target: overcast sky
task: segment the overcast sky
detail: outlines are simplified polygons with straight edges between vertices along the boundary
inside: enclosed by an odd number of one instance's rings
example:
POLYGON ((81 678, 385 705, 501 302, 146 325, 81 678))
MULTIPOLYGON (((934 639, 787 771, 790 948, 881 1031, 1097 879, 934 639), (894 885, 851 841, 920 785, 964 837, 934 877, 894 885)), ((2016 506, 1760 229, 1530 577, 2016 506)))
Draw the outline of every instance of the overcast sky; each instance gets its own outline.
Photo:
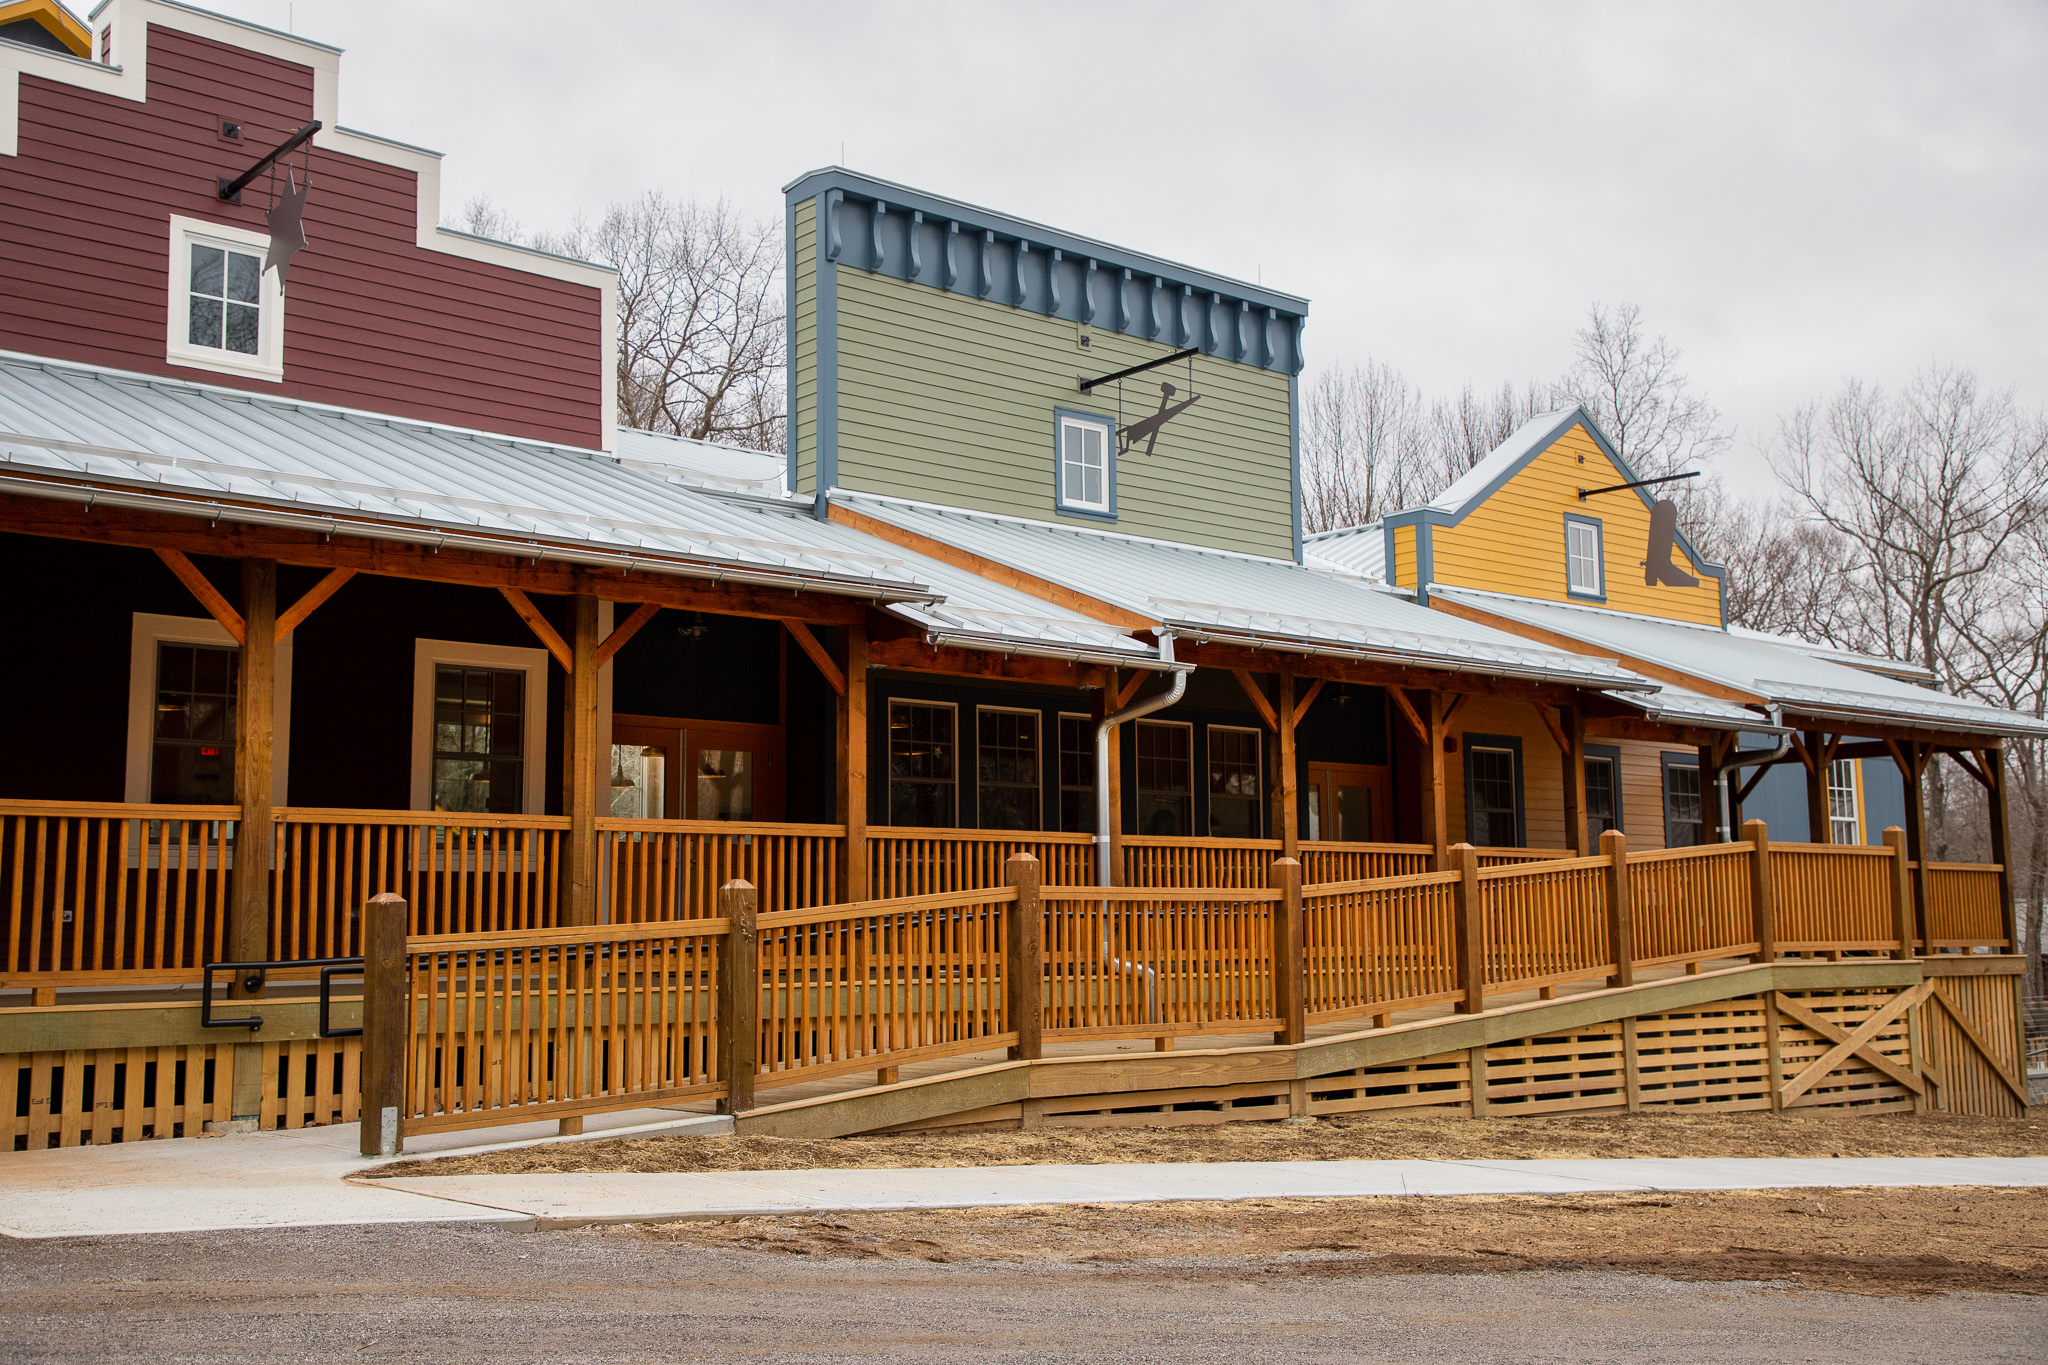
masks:
POLYGON ((445 210, 486 193, 533 229, 648 189, 732 201, 751 216, 781 218, 780 185, 842 157, 854 169, 1309 297, 1309 368, 1340 360, 1384 359, 1429 391, 1557 375, 1589 302, 1631 300, 1686 353, 1686 369, 1739 431, 1731 475, 1759 469, 1746 454, 1793 404, 1827 394, 1846 374, 1894 384, 1931 360, 1967 365, 2036 406, 2048 393, 2048 4, 1117 4, 540 3, 536 0, 212 0, 212 8, 342 46, 341 121, 445 152, 445 210))

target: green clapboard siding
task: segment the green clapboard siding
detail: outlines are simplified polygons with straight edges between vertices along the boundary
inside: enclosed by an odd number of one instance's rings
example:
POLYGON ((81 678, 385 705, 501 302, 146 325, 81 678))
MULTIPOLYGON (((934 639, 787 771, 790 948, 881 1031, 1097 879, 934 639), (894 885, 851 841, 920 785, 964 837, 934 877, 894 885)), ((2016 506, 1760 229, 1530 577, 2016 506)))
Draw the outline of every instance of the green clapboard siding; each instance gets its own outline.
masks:
POLYGON ((817 343, 816 199, 797 204, 794 214, 794 260, 795 410, 788 415, 789 435, 796 457, 794 492, 815 493, 818 448, 817 433, 818 350, 817 343))
POLYGON ((1064 406, 1127 423, 1158 410, 1162 380, 1176 386, 1175 402, 1199 392, 1200 403, 1165 426, 1152 457, 1135 450, 1117 460, 1117 531, 1280 557, 1292 555, 1292 500, 1288 376, 1218 358, 1195 356, 1191 391, 1185 361, 1082 395, 1077 380, 1160 357, 1176 348, 1091 328, 1089 348, 1080 348, 1078 324, 852 268, 838 268, 838 485, 848 489, 1099 528, 1100 519, 1061 516, 1054 509, 1054 408, 1064 406))

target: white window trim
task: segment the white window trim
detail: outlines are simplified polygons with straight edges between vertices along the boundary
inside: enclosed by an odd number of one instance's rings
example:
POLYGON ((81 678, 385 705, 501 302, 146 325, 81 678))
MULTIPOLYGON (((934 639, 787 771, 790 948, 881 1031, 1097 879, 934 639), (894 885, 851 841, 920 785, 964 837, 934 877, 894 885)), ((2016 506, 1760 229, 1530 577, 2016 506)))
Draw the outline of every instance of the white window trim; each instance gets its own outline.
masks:
POLYGON ((1604 534, 1602 528, 1587 521, 1570 519, 1567 523, 1567 587, 1569 592, 1592 597, 1604 596, 1604 534), (1575 572, 1579 557, 1573 551, 1571 542, 1575 534, 1581 532, 1589 535, 1592 541, 1591 554, 1587 562, 1594 581, 1588 586, 1575 581, 1575 572))
POLYGON ((167 328, 167 362, 174 365, 279 382, 283 380, 282 341, 284 318, 284 295, 273 270, 262 270, 259 279, 259 348, 256 356, 247 357, 221 349, 195 346, 189 342, 190 246, 195 242, 264 255, 269 250, 270 236, 239 227, 174 215, 169 217, 167 328))
POLYGON ((1116 436, 1114 424, 1104 420, 1061 413, 1058 420, 1058 448, 1055 453, 1057 474, 1057 505, 1063 510, 1081 511, 1106 515, 1111 512, 1116 436), (1101 431, 1103 440, 1102 495, 1100 501, 1090 501, 1069 495, 1066 479, 1068 463, 1065 457, 1067 431, 1068 427, 1085 427, 1101 431))
POLYGON ((520 815, 545 814, 547 709, 549 653, 546 649, 500 646, 420 638, 415 640, 410 807, 418 812, 432 810, 432 740, 435 668, 440 664, 525 671, 526 681, 522 723, 523 771, 520 815))
POLYGON ((1830 761, 1827 781, 1829 829, 1829 842, 1842 843, 1835 837, 1837 824, 1851 826, 1852 837, 1847 843, 1861 846, 1865 841, 1860 782, 1860 761, 1853 759, 1836 759, 1830 761), (1838 794, 1846 795, 1851 812, 1847 815, 1837 815, 1835 811, 1835 799, 1838 794), (1836 775, 1846 773, 1848 780, 1846 784, 1837 784, 1836 775))
MULTIPOLYGON (((171 643, 236 648, 236 643, 226 629, 210 617, 193 618, 145 613, 132 614, 130 688, 123 800, 132 804, 150 804, 158 644, 171 643)), ((275 681, 272 804, 285 805, 288 789, 292 662, 292 641, 289 636, 275 649, 275 681)))

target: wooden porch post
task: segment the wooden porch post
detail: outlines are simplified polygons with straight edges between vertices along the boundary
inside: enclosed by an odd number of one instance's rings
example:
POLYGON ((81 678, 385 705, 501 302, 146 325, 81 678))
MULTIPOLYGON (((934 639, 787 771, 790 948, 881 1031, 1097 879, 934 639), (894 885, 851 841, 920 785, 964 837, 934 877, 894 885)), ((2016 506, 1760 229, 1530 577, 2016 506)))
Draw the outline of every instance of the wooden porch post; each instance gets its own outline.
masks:
POLYGON ((1697 749, 1697 757, 1702 805, 1703 843, 1725 842, 1733 838, 1733 830, 1722 830, 1720 819, 1720 761, 1721 747, 1717 744, 1702 744, 1697 749))
POLYGON ((840 875, 840 897, 843 904, 869 899, 867 835, 869 789, 868 784, 867 640, 864 626, 845 627, 845 692, 837 705, 838 814, 847 829, 840 875))
POLYGON ((1300 856, 1295 715, 1295 678, 1293 672, 1284 670, 1278 674, 1276 703, 1278 740, 1278 815, 1280 827, 1278 836, 1282 844, 1281 857, 1297 860, 1300 856))
MULTIPOLYGON (((236 718, 235 791, 241 814, 235 843, 227 950, 229 960, 258 961, 270 959, 270 888, 273 846, 272 798, 275 726, 275 626, 277 565, 273 560, 247 559, 241 561, 241 608, 245 631, 238 657, 238 688, 236 718)), ((260 995, 261 987, 250 993, 237 984, 231 995, 260 995)))
POLYGON ((1485 927, 1479 889, 1477 849, 1462 841, 1451 850, 1459 876, 1455 893, 1454 929, 1458 981, 1464 995, 1456 1007, 1457 1013, 1474 1014, 1484 1011, 1486 951, 1485 927))
POLYGON ((407 1013, 409 966, 406 948, 409 914, 406 900, 389 891, 372 897, 364 908, 363 927, 364 956, 359 1151, 364 1156, 396 1156, 402 1147, 407 1059, 411 1051, 407 1013))
POLYGON ((1988 826, 1991 860, 1999 866, 1999 887, 2004 931, 2010 953, 2025 954, 2027 946, 2020 942, 2016 913, 2008 831, 2007 790, 2003 748, 1988 748, 1980 751, 1980 760, 1985 779, 1988 808, 1988 826))
POLYGON ((563 918, 565 925, 585 926, 598 924, 598 861, 595 823, 600 780, 609 765, 600 765, 597 751, 599 696, 598 624, 599 602, 594 596, 579 595, 571 599, 570 667, 565 686, 566 709, 564 730, 563 811, 570 821, 566 867, 567 882, 563 918))
POLYGON ((1609 905, 1609 952, 1616 969, 1607 979, 1608 987, 1626 987, 1634 984, 1633 921, 1627 865, 1627 845, 1624 833, 1616 828, 1602 832, 1600 843, 1602 854, 1612 860, 1604 871, 1609 905))
POLYGON ((1433 844, 1433 868, 1440 871, 1450 869, 1446 788, 1446 710, 1442 692, 1432 689, 1430 693, 1425 757, 1423 767, 1424 789, 1425 841, 1433 844))
POLYGON ((1561 731, 1565 742, 1563 746, 1563 796, 1566 827, 1566 846, 1575 856, 1584 857, 1591 852, 1586 809, 1586 774, 1584 756, 1584 712, 1579 706, 1564 706, 1560 708, 1561 731))
POLYGON ((1912 864, 1911 874, 1915 930, 1918 952, 1923 955, 1933 952, 1927 884, 1923 794, 1921 778, 1932 749, 1917 741, 1906 741, 1902 746, 1896 742, 1888 742, 1888 746, 1906 784, 1905 825, 1907 855, 1912 864))
MULTIPOLYGON (((1109 830, 1111 885, 1123 885, 1125 881, 1122 819, 1120 741, 1122 726, 1111 727, 1107 737, 1109 830)), ((1116 709, 1118 698, 1117 672, 1109 669, 1104 687, 1099 690, 1091 715, 1092 722, 1098 724, 1116 709)))
POLYGON ((1819 844, 1831 843, 1832 826, 1828 794, 1827 751, 1824 733, 1810 730, 1804 735, 1802 756, 1807 778, 1807 816, 1809 824, 1808 841, 1819 844))

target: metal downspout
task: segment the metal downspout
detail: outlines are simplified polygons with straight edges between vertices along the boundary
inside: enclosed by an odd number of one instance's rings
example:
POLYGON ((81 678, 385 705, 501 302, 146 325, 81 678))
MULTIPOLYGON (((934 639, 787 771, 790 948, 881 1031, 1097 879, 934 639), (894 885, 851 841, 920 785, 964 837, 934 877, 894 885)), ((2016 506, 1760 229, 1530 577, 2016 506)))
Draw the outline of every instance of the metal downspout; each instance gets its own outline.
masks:
MULTIPOLYGON (((1098 724, 1095 736, 1096 786, 1097 795, 1095 840, 1098 886, 1112 886, 1111 867, 1108 736, 1113 726, 1174 705, 1185 694, 1188 673, 1176 670, 1166 691, 1105 716, 1098 724)), ((1105 964, 1117 974, 1138 973, 1145 977, 1149 1021, 1158 1022, 1157 972, 1149 966, 1127 962, 1114 954, 1110 938, 1110 922, 1108 902, 1098 902, 1101 927, 1100 951, 1105 964)), ((1161 662, 1173 663, 1173 632, 1156 627, 1161 662)))
MULTIPOLYGON (((1781 734, 1776 750, 1744 754, 1738 750, 1730 755, 1729 761, 1722 765, 1717 782, 1720 836, 1723 843, 1732 841, 1732 803, 1730 795, 1730 780, 1731 770, 1743 767, 1771 763, 1783 758, 1790 751, 1792 736, 1789 730, 1781 734)), ((1767 719, 1772 726, 1782 726, 1782 708, 1774 703, 1766 706, 1767 719)))

